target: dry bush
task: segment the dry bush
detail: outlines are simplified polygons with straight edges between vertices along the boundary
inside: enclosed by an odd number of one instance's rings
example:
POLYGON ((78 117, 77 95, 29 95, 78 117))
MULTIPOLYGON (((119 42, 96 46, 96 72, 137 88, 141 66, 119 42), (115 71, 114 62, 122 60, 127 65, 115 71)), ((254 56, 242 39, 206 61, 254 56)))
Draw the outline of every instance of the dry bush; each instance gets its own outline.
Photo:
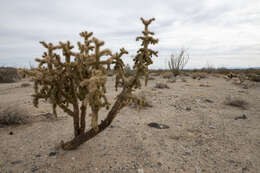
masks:
POLYGON ((154 77, 159 76, 161 75, 161 72, 159 71, 151 71, 153 72, 149 74, 152 76, 156 76, 154 77))
POLYGON ((220 67, 222 68, 217 68, 216 71, 216 73, 227 75, 228 74, 233 71, 224 67, 220 67))
POLYGON ((29 83, 23 83, 22 82, 21 87, 28 87, 32 85, 29 83))
POLYGON ((165 79, 169 79, 173 77, 174 76, 172 72, 164 72, 162 75, 163 78, 165 79))
POLYGON ((241 108, 244 109, 246 109, 248 105, 248 102, 241 98, 234 97, 228 96, 227 98, 226 96, 225 103, 227 105, 228 105, 241 108))
POLYGON ((180 74, 180 73, 186 65, 190 59, 189 55, 186 50, 182 48, 180 51, 180 52, 177 56, 173 54, 171 56, 169 62, 168 60, 168 65, 172 73, 176 76, 180 74))
POLYGON ((256 82, 260 82, 260 75, 251 75, 249 78, 250 80, 256 82))
POLYGON ((167 84, 161 83, 156 83, 156 84, 154 88, 162 89, 166 89, 164 88, 169 89, 169 86, 167 84))
POLYGON ((183 82, 187 82, 187 80, 185 78, 181 78, 182 83, 183 82))
POLYGON ((188 77, 190 76, 190 73, 186 72, 182 72, 181 75, 188 77))
POLYGON ((222 78, 224 76, 222 74, 212 73, 211 76, 214 77, 218 78, 222 78))
POLYGON ((132 70, 130 65, 128 63, 124 68, 126 78, 127 77, 129 77, 134 75, 134 70, 132 70))
POLYGON ((16 82, 16 81, 21 79, 21 78, 18 74, 18 70, 16 68, 10 67, 0 67, 0 83, 9 83, 16 82))
POLYGON ((196 73, 192 73, 191 76, 192 79, 196 79, 198 77, 197 72, 196 73))
POLYGON ((29 119, 27 115, 27 112, 17 107, 9 107, 2 109, 0 112, 0 127, 15 125, 19 125, 28 123, 29 121, 29 119))
POLYGON ((191 75, 192 79, 198 79, 198 80, 202 79, 207 78, 207 74, 202 72, 195 72, 197 73, 192 73, 191 75))
POLYGON ((134 108, 138 108, 139 111, 142 108, 153 107, 152 100, 151 95, 152 97, 152 93, 150 91, 142 89, 143 90, 138 91, 135 96, 137 96, 135 97, 139 99, 137 99, 132 101, 130 105, 130 106, 134 108))
POLYGON ((176 78, 177 77, 173 76, 167 80, 167 83, 175 83, 176 82, 176 78))

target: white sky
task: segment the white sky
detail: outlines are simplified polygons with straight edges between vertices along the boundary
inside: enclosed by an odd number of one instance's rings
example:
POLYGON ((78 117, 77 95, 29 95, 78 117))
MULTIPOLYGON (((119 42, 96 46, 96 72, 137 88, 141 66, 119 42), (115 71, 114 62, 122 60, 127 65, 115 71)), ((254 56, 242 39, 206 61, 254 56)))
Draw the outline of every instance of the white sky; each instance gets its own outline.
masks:
MULTIPOLYGON (((9 66, 27 66, 31 63, 34 64, 34 58, 42 56, 43 49, 39 43, 42 40, 55 43, 62 41, 70 40, 74 43, 81 39, 78 34, 85 30, 94 32, 94 36, 106 42, 104 48, 110 48, 113 52, 118 51, 121 47, 125 47, 130 53, 130 55, 135 53, 140 43, 135 41, 135 37, 139 35, 143 27, 140 21, 140 17, 148 18, 155 17, 156 21, 151 25, 150 30, 154 31, 159 39, 159 44, 154 47, 159 53, 159 58, 154 58, 153 68, 167 68, 167 62, 171 54, 183 47, 188 49, 191 59, 187 67, 198 68, 209 65, 216 67, 260 67, 260 0, 146 0, 133 0, 129 1, 123 0, 97 0, 93 1, 85 0, 15 0, 0 0, 0 65, 9 66)), ((124 59, 127 64, 132 62, 129 56, 124 59)))

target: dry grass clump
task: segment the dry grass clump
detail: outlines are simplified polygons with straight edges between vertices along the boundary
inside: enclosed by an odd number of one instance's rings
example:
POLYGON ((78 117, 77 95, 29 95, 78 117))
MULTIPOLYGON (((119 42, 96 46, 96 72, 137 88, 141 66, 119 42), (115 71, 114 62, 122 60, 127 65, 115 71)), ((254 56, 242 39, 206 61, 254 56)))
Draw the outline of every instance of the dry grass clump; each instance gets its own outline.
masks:
POLYGON ((10 83, 15 82, 21 78, 18 74, 18 70, 16 68, 10 67, 0 67, 0 83, 10 83))
POLYGON ((260 75, 251 75, 249 78, 250 80, 256 82, 260 82, 260 75))
POLYGON ((224 76, 222 74, 212 73, 211 76, 217 78, 222 78, 224 76))
POLYGON ((228 96, 227 98, 226 96, 225 104, 228 105, 241 108, 244 109, 246 109, 248 105, 248 104, 249 103, 241 98, 234 97, 228 96))
POLYGON ((161 74, 161 72, 160 71, 156 72, 158 71, 153 71, 153 73, 152 71, 150 75, 153 76, 160 76, 161 74))
POLYGON ((134 74, 134 70, 132 70, 130 65, 128 64, 124 67, 125 73, 126 78, 127 77, 135 75, 134 74))
POLYGON ((29 83, 23 83, 22 82, 21 87, 28 87, 32 85, 29 83))
POLYGON ((133 102, 130 102, 132 103, 128 105, 134 108, 138 108, 140 111, 140 107, 141 108, 153 107, 151 95, 153 94, 149 91, 143 89, 141 90, 140 91, 136 93, 136 98, 139 98, 137 99, 133 102))
POLYGON ((0 127, 15 125, 19 125, 28 123, 29 122, 28 117, 26 111, 20 109, 16 107, 9 107, 0 111, 0 127))
POLYGON ((167 80, 167 83, 175 83, 176 82, 176 78, 177 77, 173 76, 167 80))
POLYGON ((169 79, 173 77, 174 76, 172 72, 164 72, 162 75, 163 78, 165 79, 169 79))
POLYGON ((193 79, 198 79, 198 80, 202 79, 207 78, 207 74, 205 73, 201 73, 195 72, 197 73, 192 73, 191 76, 193 79))
POLYGON ((191 75, 187 72, 183 72, 180 74, 187 77, 191 75))
POLYGON ((164 88, 169 89, 169 86, 167 84, 161 83, 156 83, 156 84, 154 88, 162 89, 166 89, 164 88))
POLYGON ((183 82, 187 82, 187 80, 185 78, 181 78, 182 83, 183 82))

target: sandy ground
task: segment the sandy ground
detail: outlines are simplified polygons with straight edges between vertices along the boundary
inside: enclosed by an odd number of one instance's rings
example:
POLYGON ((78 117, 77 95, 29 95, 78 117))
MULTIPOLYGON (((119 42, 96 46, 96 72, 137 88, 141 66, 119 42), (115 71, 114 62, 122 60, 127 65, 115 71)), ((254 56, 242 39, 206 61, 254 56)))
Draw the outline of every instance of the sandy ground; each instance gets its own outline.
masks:
MULTIPOLYGON (((132 173, 180 173, 184 172, 199 173, 204 172, 211 173, 255 173, 260 172, 260 83, 247 83, 249 88, 245 89, 240 85, 236 85, 222 78, 210 77, 206 79, 196 80, 186 77, 186 83, 178 78, 176 83, 167 83, 170 89, 154 89, 155 83, 160 82, 166 83, 166 79, 156 76, 154 80, 150 80, 145 90, 150 94, 148 98, 152 103, 153 107, 143 109, 139 111, 130 107, 124 108, 109 128, 93 139, 80 146, 77 150, 69 151, 56 151, 55 146, 62 140, 68 140, 73 137, 72 124, 72 119, 59 110, 59 120, 54 120, 44 117, 45 113, 51 112, 51 106, 46 102, 41 102, 39 109, 33 108, 30 96, 33 92, 32 85, 28 87, 21 87, 21 84, 29 80, 25 80, 11 84, 0 84, 0 109, 9 107, 26 111, 34 122, 24 125, 0 128, 0 173, 32 172, 43 173, 47 172, 52 173, 104 173, 108 172, 115 173, 127 172, 132 173), (227 96, 233 96, 244 99, 249 103, 247 109, 229 106, 224 103, 227 96), (153 122, 162 123, 171 127, 167 129, 158 129, 150 127, 147 124, 153 122), (235 118, 244 114, 248 118, 235 120, 235 118)), ((113 87, 113 79, 109 78, 107 86, 109 91, 108 98, 112 101, 117 93, 113 87)), ((104 117, 105 111, 100 114, 104 117)))

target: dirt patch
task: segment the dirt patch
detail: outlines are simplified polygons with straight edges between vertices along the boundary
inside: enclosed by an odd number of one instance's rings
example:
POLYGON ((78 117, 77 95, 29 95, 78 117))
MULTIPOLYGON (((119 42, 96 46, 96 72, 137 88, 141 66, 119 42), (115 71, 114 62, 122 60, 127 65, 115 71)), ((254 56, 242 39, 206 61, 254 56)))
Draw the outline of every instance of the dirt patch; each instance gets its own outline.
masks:
MULTIPOLYGON (((150 93, 149 98, 153 106, 137 111, 129 107, 123 108, 110 127, 93 139, 85 143, 76 150, 66 152, 55 148, 61 141, 73 138, 73 130, 72 119, 60 110, 58 110, 59 121, 52 120, 51 107, 48 102, 41 101, 38 109, 33 107, 31 97, 33 93, 33 86, 21 87, 21 83, 28 81, 0 85, 0 105, 8 105, 12 107, 20 107, 29 113, 29 118, 33 123, 16 126, 10 126, 0 129, 0 172, 45 172, 58 173, 62 172, 69 173, 73 172, 82 173, 88 172, 97 173, 124 172, 131 173, 142 172, 146 173, 199 172, 226 172, 235 173, 239 172, 252 173, 260 172, 260 120, 259 116, 260 108, 260 88, 255 85, 244 90, 240 85, 235 85, 223 78, 209 77, 202 80, 194 80, 186 77, 187 83, 178 80, 174 83, 167 83, 170 89, 154 89, 155 83, 166 83, 167 79, 157 76, 152 76, 156 79, 149 81, 146 88, 150 93), (225 98, 230 95, 247 101, 250 105, 249 109, 242 109, 224 104, 225 98), (166 125, 170 128, 162 129, 151 128, 147 125, 152 122, 166 125), (206 84, 211 87, 201 87, 200 84, 206 84)), ((121 91, 115 91, 113 78, 109 76, 107 86, 107 97, 113 104, 113 98, 121 91)), ((102 110, 100 120, 105 117, 105 110, 102 110)), ((90 120, 87 116, 87 127, 90 127, 90 120)))

